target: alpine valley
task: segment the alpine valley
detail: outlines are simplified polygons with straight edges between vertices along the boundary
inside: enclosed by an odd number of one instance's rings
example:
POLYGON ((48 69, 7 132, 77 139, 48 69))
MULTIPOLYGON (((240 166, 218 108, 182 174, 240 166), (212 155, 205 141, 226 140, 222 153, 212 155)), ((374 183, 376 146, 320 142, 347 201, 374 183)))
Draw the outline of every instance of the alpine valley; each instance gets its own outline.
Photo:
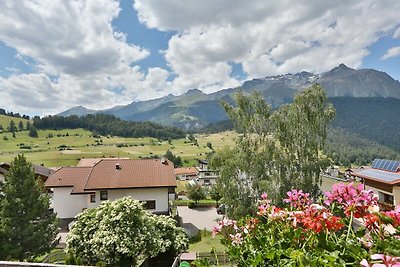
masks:
POLYGON ((400 153, 400 82, 395 80, 386 73, 370 69, 353 69, 341 64, 327 72, 316 74, 304 71, 299 73, 273 76, 245 81, 241 87, 235 88, 223 89, 214 93, 207 94, 197 89, 192 89, 179 96, 169 95, 161 98, 145 101, 133 102, 125 106, 118 106, 104 110, 92 110, 79 106, 57 114, 63 116, 76 115, 80 116, 97 113, 111 114, 125 120, 140 121, 150 121, 170 126, 174 126, 188 130, 200 131, 209 129, 208 124, 211 128, 223 130, 232 127, 226 122, 227 116, 220 104, 221 100, 233 104, 233 95, 238 89, 248 93, 255 91, 259 91, 267 101, 275 108, 283 104, 291 102, 295 94, 314 84, 319 83, 325 89, 330 102, 336 107, 336 117, 332 125, 337 133, 357 135, 358 139, 363 138, 368 141, 370 145, 378 144, 400 153))

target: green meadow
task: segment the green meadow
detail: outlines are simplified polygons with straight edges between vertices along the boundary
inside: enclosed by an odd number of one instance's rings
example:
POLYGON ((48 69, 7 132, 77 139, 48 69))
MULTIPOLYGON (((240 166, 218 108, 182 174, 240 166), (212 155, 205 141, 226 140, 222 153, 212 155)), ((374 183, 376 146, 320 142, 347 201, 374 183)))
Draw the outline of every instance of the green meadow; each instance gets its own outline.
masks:
MULTIPOLYGON (((209 141, 212 145, 213 149, 218 150, 225 146, 232 147, 237 133, 233 132, 226 132, 208 135, 204 134, 194 135, 198 142, 198 146, 193 145, 188 139, 173 140, 169 143, 168 141, 160 141, 154 138, 124 138, 112 136, 92 136, 91 132, 81 129, 67 129, 63 130, 38 130, 38 138, 33 138, 28 136, 28 131, 17 131, 15 139, 10 132, 0 133, 0 162, 11 161, 18 153, 23 153, 29 161, 38 164, 43 164, 48 167, 69 166, 76 166, 80 158, 122 157, 134 159, 142 157, 160 156, 165 154, 168 149, 174 154, 181 157, 187 167, 195 164, 195 159, 205 159, 207 153, 212 151, 206 146, 209 141)), ((15 118, 14 122, 18 125, 19 118, 15 118)), ((3 123, 5 129, 9 124, 3 123)))

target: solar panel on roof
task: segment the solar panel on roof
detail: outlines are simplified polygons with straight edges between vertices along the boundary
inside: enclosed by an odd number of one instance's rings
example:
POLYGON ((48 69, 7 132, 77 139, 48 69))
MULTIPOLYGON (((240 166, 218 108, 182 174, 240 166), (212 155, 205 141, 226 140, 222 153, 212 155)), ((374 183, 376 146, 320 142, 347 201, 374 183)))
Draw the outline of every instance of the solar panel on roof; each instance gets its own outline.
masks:
POLYGON ((393 169, 394 172, 397 172, 400 166, 400 162, 396 161, 394 166, 393 169))
POLYGON ((379 164, 379 169, 384 169, 384 166, 386 162, 386 160, 382 159, 380 165, 379 164))
POLYGON ((388 170, 389 166, 391 163, 391 161, 389 160, 385 160, 383 165, 382 168, 382 169, 387 170, 388 170))
POLYGON ((371 167, 375 169, 379 169, 392 172, 397 172, 400 166, 400 162, 398 161, 389 160, 381 159, 375 159, 372 164, 371 167))
POLYGON ((396 162, 394 161, 390 161, 390 163, 386 169, 386 170, 390 171, 394 171, 394 167, 396 162))
POLYGON ((374 159, 374 160, 371 166, 373 168, 377 168, 377 165, 379 161, 379 159, 374 159))

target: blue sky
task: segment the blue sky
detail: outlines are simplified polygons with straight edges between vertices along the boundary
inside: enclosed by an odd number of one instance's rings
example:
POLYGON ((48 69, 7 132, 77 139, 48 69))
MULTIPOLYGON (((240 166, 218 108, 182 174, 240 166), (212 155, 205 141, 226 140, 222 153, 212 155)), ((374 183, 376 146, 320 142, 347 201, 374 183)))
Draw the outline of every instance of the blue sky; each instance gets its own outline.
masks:
POLYGON ((33 115, 53 114, 77 105, 97 109, 160 97, 170 94, 181 94, 192 88, 198 88, 208 93, 230 87, 239 86, 247 79, 287 73, 293 73, 305 70, 318 73, 327 71, 342 63, 354 68, 371 68, 386 72, 395 79, 400 80, 400 20, 398 14, 400 2, 396 0, 336 1, 283 1, 206 0, 202 1, 192 0, 183 1, 173 0, 85 0, 75 1, 49 0, 16 2, 12 0, 4 0, 0 5, 0 107, 17 112, 33 115))

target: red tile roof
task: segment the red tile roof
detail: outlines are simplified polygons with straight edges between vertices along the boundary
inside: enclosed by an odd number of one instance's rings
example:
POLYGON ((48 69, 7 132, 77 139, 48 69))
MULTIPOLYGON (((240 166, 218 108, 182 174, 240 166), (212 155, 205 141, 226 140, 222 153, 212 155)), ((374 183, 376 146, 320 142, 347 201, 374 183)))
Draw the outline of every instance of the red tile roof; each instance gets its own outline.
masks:
POLYGON ((62 167, 56 171, 51 174, 45 183, 45 186, 50 188, 55 187, 73 187, 71 193, 74 194, 91 193, 83 190, 86 182, 89 175, 92 170, 92 167, 62 167))
POLYGON ((196 175, 197 173, 197 169, 194 167, 185 167, 181 168, 175 168, 175 174, 178 175, 187 174, 191 174, 196 175))
POLYGON ((163 161, 159 159, 144 159, 140 160, 118 159, 103 159, 94 166, 85 186, 85 190, 104 189, 127 188, 165 187, 176 187, 176 182, 173 164, 167 160, 163 161), (115 168, 118 163, 120 169, 115 168))
POLYGON ((73 187, 72 193, 88 193, 93 190, 104 189, 138 188, 159 187, 176 187, 176 180, 173 165, 169 160, 151 159, 134 160, 124 159, 101 159, 97 164, 92 167, 64 167, 51 174, 45 185, 47 187, 73 187), (119 169, 115 168, 118 164, 119 169))
MULTIPOLYGON (((104 159, 116 159, 114 158, 82 158, 78 163, 77 167, 84 167, 82 166, 88 167, 92 167, 100 161, 104 159)), ((130 159, 128 158, 122 158, 125 159, 130 159)), ((119 159, 121 159, 120 157, 119 159)))

